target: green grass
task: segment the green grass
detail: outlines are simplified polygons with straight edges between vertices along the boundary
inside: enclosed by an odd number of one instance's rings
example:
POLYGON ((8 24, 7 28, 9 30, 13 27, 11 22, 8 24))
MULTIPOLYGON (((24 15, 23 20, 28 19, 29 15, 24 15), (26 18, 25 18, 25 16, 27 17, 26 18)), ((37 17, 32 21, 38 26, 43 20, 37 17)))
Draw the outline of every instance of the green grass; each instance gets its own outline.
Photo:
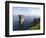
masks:
POLYGON ((31 30, 40 30, 40 24, 39 23, 35 25, 34 25, 29 29, 31 30))

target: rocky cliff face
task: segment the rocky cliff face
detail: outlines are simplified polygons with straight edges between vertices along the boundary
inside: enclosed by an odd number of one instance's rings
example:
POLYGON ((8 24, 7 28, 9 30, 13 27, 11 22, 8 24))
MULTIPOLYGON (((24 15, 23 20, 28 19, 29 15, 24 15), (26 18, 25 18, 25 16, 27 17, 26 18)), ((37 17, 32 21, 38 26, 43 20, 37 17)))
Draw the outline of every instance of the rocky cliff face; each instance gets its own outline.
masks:
POLYGON ((40 23, 40 18, 34 18, 32 22, 31 23, 32 26, 38 24, 36 23, 40 23))
POLYGON ((34 19, 31 23, 30 25, 32 25, 28 28, 33 30, 40 29, 40 18, 34 18, 34 19))
POLYGON ((23 30, 24 24, 23 26, 24 22, 24 16, 23 15, 19 15, 19 22, 20 30, 23 30))

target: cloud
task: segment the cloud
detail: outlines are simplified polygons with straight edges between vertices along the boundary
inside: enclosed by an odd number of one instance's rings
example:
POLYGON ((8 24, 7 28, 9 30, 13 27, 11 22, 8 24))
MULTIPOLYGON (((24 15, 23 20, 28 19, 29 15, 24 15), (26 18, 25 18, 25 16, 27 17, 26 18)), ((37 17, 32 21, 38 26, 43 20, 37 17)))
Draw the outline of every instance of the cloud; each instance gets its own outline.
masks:
POLYGON ((13 15, 20 15, 18 14, 25 15, 31 15, 36 16, 40 16, 40 8, 36 8, 26 7, 13 7, 12 11, 13 9, 13 15))

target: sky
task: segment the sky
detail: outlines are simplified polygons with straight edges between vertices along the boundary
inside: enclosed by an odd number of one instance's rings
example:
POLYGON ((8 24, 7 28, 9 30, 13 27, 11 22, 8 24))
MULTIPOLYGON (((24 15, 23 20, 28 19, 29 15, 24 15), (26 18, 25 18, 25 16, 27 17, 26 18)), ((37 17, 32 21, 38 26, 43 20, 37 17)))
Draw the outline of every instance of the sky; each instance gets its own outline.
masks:
POLYGON ((18 14, 23 15, 35 16, 40 16, 40 8, 36 8, 28 7, 14 7, 12 8, 13 12, 12 10, 14 16, 15 15, 20 15, 18 14))

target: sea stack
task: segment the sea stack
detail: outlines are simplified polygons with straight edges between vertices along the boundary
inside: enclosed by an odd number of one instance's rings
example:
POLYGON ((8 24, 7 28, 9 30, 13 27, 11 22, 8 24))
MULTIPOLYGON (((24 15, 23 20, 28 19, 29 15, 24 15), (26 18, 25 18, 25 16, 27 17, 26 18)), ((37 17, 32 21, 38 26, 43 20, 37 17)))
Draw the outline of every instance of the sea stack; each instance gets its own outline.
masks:
POLYGON ((19 17, 19 30, 24 30, 24 16, 22 15, 18 15, 19 17))

